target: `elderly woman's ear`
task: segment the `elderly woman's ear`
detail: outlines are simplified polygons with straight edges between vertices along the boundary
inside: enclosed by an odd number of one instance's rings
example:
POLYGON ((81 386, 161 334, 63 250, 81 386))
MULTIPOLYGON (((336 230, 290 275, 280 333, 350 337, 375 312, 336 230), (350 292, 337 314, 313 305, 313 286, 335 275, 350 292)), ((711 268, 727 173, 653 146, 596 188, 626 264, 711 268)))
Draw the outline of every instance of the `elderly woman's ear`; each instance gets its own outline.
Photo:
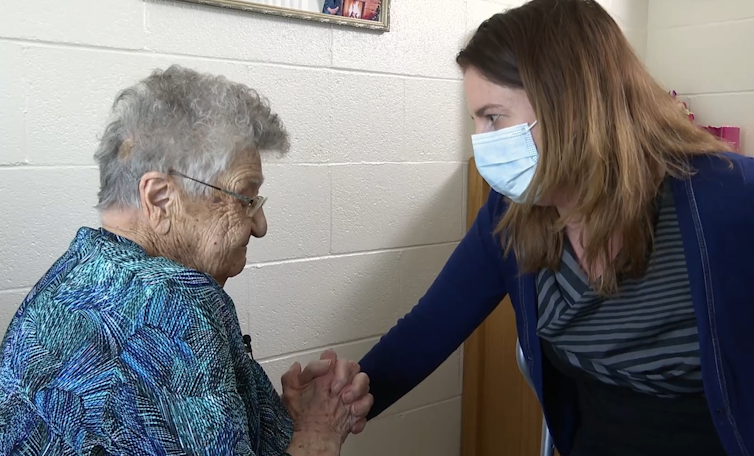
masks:
POLYGON ((168 215, 178 202, 176 188, 166 175, 162 173, 152 171, 143 175, 139 183, 139 190, 142 212, 156 234, 165 235, 170 231, 171 225, 171 219, 168 215))

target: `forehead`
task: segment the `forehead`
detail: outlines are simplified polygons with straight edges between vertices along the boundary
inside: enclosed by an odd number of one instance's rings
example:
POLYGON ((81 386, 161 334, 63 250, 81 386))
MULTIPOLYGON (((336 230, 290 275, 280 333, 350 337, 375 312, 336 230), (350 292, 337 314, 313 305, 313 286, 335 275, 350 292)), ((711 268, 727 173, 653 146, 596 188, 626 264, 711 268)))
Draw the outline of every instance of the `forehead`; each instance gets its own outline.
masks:
POLYGON ((507 109, 515 109, 519 107, 524 103, 528 103, 528 99, 524 90, 507 87, 490 81, 474 68, 470 67, 464 72, 463 79, 464 90, 468 109, 472 114, 488 105, 494 104, 507 109))
POLYGON ((257 152, 245 151, 237 155, 225 176, 225 181, 229 183, 251 183, 258 186, 262 184, 264 179, 262 169, 261 157, 257 152))

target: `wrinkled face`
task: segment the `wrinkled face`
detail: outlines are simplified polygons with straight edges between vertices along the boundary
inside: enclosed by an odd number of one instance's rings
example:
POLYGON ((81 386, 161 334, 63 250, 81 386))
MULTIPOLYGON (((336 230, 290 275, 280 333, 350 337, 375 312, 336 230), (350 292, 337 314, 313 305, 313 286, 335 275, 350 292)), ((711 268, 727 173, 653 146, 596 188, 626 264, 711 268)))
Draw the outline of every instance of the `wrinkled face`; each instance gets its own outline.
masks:
MULTIPOLYGON (((261 238, 266 234, 267 224, 263 209, 259 209, 252 218, 248 216, 243 202, 238 199, 211 188, 209 196, 202 198, 192 198, 183 193, 180 204, 183 210, 176 211, 172 225, 176 230, 172 233, 176 240, 177 255, 183 259, 182 263, 209 274, 222 284, 229 278, 239 274, 245 266, 247 257, 247 246, 251 236, 261 238)), ((216 182, 212 184, 250 198, 257 196, 263 180, 261 161, 258 153, 242 153, 232 164, 229 170, 216 182)))

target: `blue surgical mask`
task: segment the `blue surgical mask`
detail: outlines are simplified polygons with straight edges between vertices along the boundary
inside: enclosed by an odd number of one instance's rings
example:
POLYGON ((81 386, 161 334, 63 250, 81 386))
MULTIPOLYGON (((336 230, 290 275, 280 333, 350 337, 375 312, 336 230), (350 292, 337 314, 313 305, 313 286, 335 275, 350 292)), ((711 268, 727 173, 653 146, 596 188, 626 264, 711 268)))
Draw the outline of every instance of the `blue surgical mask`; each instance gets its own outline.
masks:
POLYGON ((529 186, 533 178, 538 160, 538 152, 530 130, 536 125, 536 121, 531 124, 522 124, 486 133, 472 135, 472 143, 476 166, 480 174, 492 189, 518 203, 523 202, 523 194, 529 186))

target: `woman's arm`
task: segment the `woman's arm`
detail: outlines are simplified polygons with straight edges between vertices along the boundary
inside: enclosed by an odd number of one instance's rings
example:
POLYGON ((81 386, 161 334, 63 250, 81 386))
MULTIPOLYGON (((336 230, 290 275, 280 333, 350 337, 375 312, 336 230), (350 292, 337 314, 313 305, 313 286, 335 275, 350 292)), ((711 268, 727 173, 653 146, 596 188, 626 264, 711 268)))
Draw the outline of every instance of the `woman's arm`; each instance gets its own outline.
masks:
POLYGON ((360 362, 363 371, 369 375, 371 390, 375 401, 368 418, 374 418, 415 387, 429 375, 460 346, 494 309, 507 293, 503 277, 503 256, 501 246, 493 232, 497 222, 504 211, 504 204, 499 194, 492 192, 489 199, 479 212, 473 226, 456 249, 433 284, 412 311, 401 319, 360 362))

